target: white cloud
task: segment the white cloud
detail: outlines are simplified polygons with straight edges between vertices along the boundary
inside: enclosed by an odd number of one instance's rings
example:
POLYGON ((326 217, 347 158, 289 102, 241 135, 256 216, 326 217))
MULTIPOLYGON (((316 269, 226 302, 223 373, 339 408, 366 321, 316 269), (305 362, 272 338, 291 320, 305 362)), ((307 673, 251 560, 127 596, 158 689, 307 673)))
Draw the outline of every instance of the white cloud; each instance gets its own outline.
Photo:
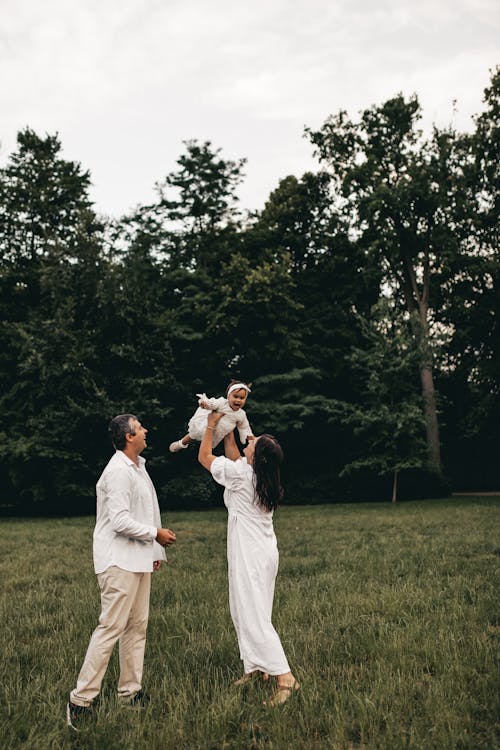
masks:
POLYGON ((243 203, 250 208, 262 206, 271 189, 288 173, 299 173, 313 166, 312 150, 302 136, 304 124, 317 128, 330 113, 346 108, 352 115, 399 92, 418 94, 424 109, 424 124, 447 124, 452 116, 452 99, 457 99, 456 127, 470 127, 471 115, 481 108, 482 91, 498 58, 499 18, 494 0, 376 0, 256 0, 236 3, 232 0, 81 0, 73 4, 63 0, 16 0, 0 0, 3 24, 0 33, 0 160, 15 148, 15 133, 27 124, 42 133, 59 131, 66 157, 75 159, 91 170, 94 183, 93 195, 100 211, 121 214, 139 202, 151 200, 153 184, 173 168, 182 149, 181 140, 193 137, 212 140, 229 158, 248 157, 247 178, 241 192, 243 203))

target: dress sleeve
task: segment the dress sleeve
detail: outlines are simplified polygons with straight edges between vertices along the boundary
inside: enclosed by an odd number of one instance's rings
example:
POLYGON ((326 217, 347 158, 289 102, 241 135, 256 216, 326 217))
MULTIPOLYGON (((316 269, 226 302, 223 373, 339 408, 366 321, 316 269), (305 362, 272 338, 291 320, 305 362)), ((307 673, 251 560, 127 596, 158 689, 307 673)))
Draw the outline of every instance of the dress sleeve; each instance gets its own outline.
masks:
POLYGON ((209 410, 215 411, 219 408, 224 405, 225 401, 224 397, 209 397, 204 394, 195 394, 201 398, 199 399, 205 401, 208 405, 209 410))
POLYGON ((248 421, 248 419, 244 410, 240 410, 240 418, 238 422, 238 430, 240 439, 242 443, 246 442, 249 435, 254 435, 248 421))
POLYGON ((212 475, 216 482, 229 489, 233 486, 235 479, 239 478, 241 471, 241 460, 233 461, 223 456, 218 456, 212 463, 210 469, 212 475))

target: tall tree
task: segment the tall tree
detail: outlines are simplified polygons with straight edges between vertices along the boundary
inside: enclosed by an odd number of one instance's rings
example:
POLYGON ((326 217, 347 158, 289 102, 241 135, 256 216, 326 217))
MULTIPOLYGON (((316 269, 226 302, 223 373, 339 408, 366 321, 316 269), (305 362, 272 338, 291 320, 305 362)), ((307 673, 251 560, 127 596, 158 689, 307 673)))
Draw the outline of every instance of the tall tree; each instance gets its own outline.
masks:
POLYGON ((449 455, 456 483, 463 488, 481 486, 496 487, 495 458, 499 450, 498 428, 500 396, 500 267, 498 225, 500 193, 500 72, 498 67, 492 74, 490 85, 485 90, 483 112, 475 118, 475 131, 461 137, 462 160, 465 164, 463 186, 463 222, 469 234, 468 259, 458 258, 451 281, 440 286, 447 329, 450 333, 444 357, 442 387, 446 390, 445 417, 449 455))
MULTIPOLYGON (((221 299, 224 274, 240 244, 240 215, 237 204, 236 189, 242 178, 243 159, 234 161, 227 159, 207 142, 187 141, 175 169, 157 184, 158 199, 150 205, 141 207, 118 223, 111 239, 115 257, 113 272, 126 290, 134 277, 136 293, 131 289, 131 299, 142 293, 142 305, 137 311, 145 316, 139 324, 145 338, 138 348, 144 353, 149 351, 144 363, 148 377, 144 393, 156 394, 155 421, 165 446, 179 430, 184 430, 187 417, 196 404, 195 393, 201 389, 213 394, 221 392, 231 371, 229 343, 217 336, 212 324, 221 299)), ((169 489, 178 493, 179 483, 176 473, 196 470, 196 465, 188 468, 182 457, 176 462, 164 462, 160 468, 169 489)), ((126 325, 123 329, 123 339, 128 341, 126 325)))
POLYGON ((302 306, 296 334, 301 336, 303 360, 307 367, 321 368, 325 376, 325 385, 330 382, 330 391, 337 391, 348 385, 345 368, 347 352, 358 339, 359 327, 353 311, 368 312, 378 298, 380 274, 374 265, 368 262, 362 249, 347 236, 349 228, 344 219, 332 204, 330 189, 330 177, 325 171, 317 174, 307 173, 299 179, 292 176, 285 178, 271 194, 254 227, 247 233, 246 242, 258 242, 263 250, 276 259, 285 253, 289 258, 289 271, 294 283, 294 300, 302 306))
POLYGON ((462 205, 462 167, 456 133, 434 130, 430 138, 424 139, 417 127, 421 109, 416 96, 406 100, 400 95, 379 106, 365 110, 357 122, 350 120, 345 112, 329 118, 318 132, 307 131, 321 161, 329 166, 332 177, 333 200, 349 225, 351 236, 356 237, 360 247, 381 267, 384 283, 407 311, 413 336, 419 351, 419 369, 427 438, 429 465, 441 471, 440 439, 433 368, 433 333, 439 322, 439 307, 434 303, 439 284, 450 276, 450 265, 467 252, 467 244, 457 217, 457 207, 462 205))
POLYGON ((492 73, 491 82, 484 92, 485 111, 476 118, 476 129, 467 143, 471 147, 474 167, 471 174, 469 202, 473 221, 474 253, 469 297, 472 324, 470 332, 476 353, 476 365, 479 369, 484 393, 492 400, 490 414, 495 412, 493 401, 496 397, 496 408, 500 392, 500 245, 499 229, 500 203, 500 66, 492 73))
MULTIPOLYGON (((172 226, 176 244, 178 261, 183 267, 209 271, 214 257, 218 257, 218 246, 221 240, 227 233, 231 234, 239 219, 238 202, 236 191, 243 178, 243 169, 246 159, 230 160, 221 157, 221 149, 214 149, 209 141, 200 144, 196 139, 183 142, 187 151, 177 159, 178 169, 156 184, 160 200, 155 207, 156 213, 162 216, 172 226)), ((172 262, 176 259, 172 253, 172 262)))
POLYGON ((353 348, 349 357, 350 364, 364 386, 357 394, 354 402, 336 402, 334 410, 343 423, 351 426, 358 441, 356 456, 349 461, 340 476, 364 469, 373 470, 382 476, 392 475, 392 503, 397 501, 399 476, 405 470, 423 468, 425 461, 425 423, 415 383, 418 354, 404 318, 387 299, 383 298, 372 308, 370 319, 360 318, 363 335, 362 345, 353 348))
POLYGON ((0 174, 0 277, 2 308, 0 379, 1 384, 0 407, 9 431, 9 439, 2 442, 0 459, 17 491, 33 499, 61 497, 61 486, 76 488, 92 460, 92 450, 85 460, 81 436, 91 430, 101 393, 90 364, 92 356, 92 338, 97 326, 96 301, 103 261, 101 251, 101 226, 92 210, 88 194, 89 176, 78 164, 62 159, 58 136, 39 137, 29 128, 18 135, 18 148, 0 174))
POLYGON ((38 302, 38 271, 40 262, 49 257, 70 257, 78 240, 83 220, 90 230, 94 218, 88 193, 91 176, 77 163, 61 158, 61 144, 57 135, 40 138, 31 128, 27 128, 17 136, 18 149, 10 157, 6 167, 0 170, 0 252, 4 277, 10 268, 17 278, 17 288, 24 287, 26 301, 38 302))

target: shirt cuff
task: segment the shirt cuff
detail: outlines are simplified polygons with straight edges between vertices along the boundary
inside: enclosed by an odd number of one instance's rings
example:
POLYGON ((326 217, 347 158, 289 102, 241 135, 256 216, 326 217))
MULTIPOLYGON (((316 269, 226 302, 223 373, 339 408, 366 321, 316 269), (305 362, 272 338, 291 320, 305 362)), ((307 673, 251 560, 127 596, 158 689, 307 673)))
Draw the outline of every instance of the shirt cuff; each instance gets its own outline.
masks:
POLYGON ((157 527, 153 526, 149 528, 152 536, 152 540, 154 541, 156 540, 157 532, 157 527))

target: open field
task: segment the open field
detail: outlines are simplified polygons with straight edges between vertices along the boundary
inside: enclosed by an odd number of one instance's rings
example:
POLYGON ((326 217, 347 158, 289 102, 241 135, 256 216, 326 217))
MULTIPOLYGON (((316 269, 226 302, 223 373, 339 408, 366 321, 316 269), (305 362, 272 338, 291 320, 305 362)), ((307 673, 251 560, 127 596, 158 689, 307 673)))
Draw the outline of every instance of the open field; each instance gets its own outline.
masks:
POLYGON ((499 498, 454 498, 396 505, 367 504, 280 508, 275 523, 281 555, 274 620, 292 667, 302 685, 302 694, 272 711, 260 705, 269 690, 260 684, 239 691, 231 682, 240 675, 240 664, 227 601, 224 511, 163 513, 164 523, 177 532, 178 544, 169 553, 170 565, 154 575, 144 685, 154 698, 148 709, 138 713, 116 706, 117 654, 113 656, 105 681, 95 723, 77 736, 65 727, 64 709, 99 613, 99 597, 91 559, 93 518, 0 521, 0 626, 1 630, 0 749, 164 750, 315 749, 491 749, 500 747, 498 662, 499 612, 497 605, 500 514, 499 498))

